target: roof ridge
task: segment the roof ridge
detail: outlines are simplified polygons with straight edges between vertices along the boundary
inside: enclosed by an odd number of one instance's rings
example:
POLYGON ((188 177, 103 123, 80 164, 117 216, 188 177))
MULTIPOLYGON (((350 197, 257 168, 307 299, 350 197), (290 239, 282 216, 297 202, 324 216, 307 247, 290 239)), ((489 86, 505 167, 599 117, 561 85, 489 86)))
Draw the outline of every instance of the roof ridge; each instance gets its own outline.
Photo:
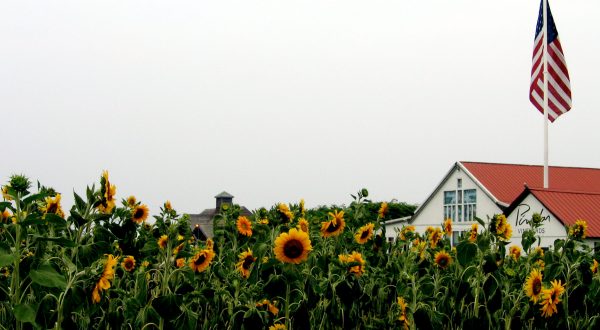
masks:
POLYGON ((545 188, 547 189, 541 188, 533 188, 529 187, 528 189, 531 191, 542 192, 548 192, 565 193, 572 194, 593 195, 600 195, 600 192, 595 192, 576 190, 569 190, 553 189, 545 188))
MULTIPOLYGON (((463 164, 467 163, 474 164, 479 164, 500 165, 516 166, 533 167, 543 167, 543 165, 527 164, 505 163, 493 162, 471 161, 458 161, 463 164)), ((600 168, 589 167, 573 166, 562 166, 550 165, 549 168, 564 168, 579 169, 600 170, 600 168)))

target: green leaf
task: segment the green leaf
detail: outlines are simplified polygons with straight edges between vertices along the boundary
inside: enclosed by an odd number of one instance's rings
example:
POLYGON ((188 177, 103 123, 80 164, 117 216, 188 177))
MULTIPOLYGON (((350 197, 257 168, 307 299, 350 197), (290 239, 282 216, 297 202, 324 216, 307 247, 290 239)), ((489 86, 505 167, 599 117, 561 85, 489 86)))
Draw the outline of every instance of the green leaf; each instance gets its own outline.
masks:
POLYGON ((14 256, 11 254, 0 251, 0 267, 4 267, 10 265, 14 263, 14 256))
POLYGON ((74 191, 75 205, 76 207, 79 212, 84 212, 86 208, 86 204, 84 200, 76 193, 74 191))
POLYGON ((152 307, 156 310, 159 315, 167 320, 171 320, 176 318, 182 313, 179 307, 181 304, 183 299, 181 295, 167 295, 156 298, 152 302, 152 307))
POLYGON ((36 312, 33 306, 29 304, 19 304, 14 306, 14 314, 16 319, 21 322, 26 322, 30 323, 35 324, 35 322, 36 312))
POLYGON ((74 242, 66 238, 62 237, 45 237, 37 235, 33 235, 33 239, 36 241, 49 241, 54 242, 59 245, 65 247, 74 247, 78 245, 74 242))
POLYGON ((471 263, 476 256, 478 251, 477 245, 468 241, 461 241, 457 246, 457 258, 459 262, 463 267, 471 263))
POLYGON ((58 227, 59 228, 66 228, 67 225, 66 220, 59 216, 58 215, 49 213, 44 216, 44 220, 49 224, 52 224, 58 227))
POLYGON ((62 289, 66 288, 66 281, 63 275, 59 274, 51 265, 47 264, 42 264, 38 269, 30 271, 29 275, 33 282, 45 287, 57 287, 62 289))
POLYGON ((485 222, 481 219, 477 217, 474 217, 474 218, 481 226, 485 227, 485 222))
POLYGON ((24 199, 23 198, 23 203, 27 205, 34 201, 41 200, 45 199, 44 198, 49 196, 49 194, 47 193, 39 193, 30 196, 24 199))

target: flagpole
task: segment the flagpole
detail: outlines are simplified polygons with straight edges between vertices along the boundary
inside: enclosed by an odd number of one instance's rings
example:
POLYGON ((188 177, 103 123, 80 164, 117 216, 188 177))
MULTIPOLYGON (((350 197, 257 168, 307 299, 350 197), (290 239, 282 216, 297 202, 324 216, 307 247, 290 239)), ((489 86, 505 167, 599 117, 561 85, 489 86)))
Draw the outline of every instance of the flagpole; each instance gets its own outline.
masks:
POLYGON ((544 112, 544 169, 543 188, 547 189, 549 185, 548 164, 548 72, 547 43, 548 39, 547 16, 547 0, 543 0, 543 66, 544 70, 543 74, 544 80, 544 106, 543 104, 544 112))

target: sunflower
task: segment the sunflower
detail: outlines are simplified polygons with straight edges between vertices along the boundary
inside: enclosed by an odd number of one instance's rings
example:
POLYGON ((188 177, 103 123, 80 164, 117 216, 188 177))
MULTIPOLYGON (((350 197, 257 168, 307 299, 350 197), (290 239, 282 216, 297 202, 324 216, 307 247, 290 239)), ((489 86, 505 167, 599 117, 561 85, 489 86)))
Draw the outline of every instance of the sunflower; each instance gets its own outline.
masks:
POLYGON ((133 256, 129 256, 125 258, 124 259, 121 264, 121 265, 126 271, 131 272, 135 267, 135 260, 133 256))
POLYGON ((416 239, 412 242, 413 246, 411 247, 411 251, 416 252, 419 257, 420 260, 423 260, 425 257, 426 247, 426 243, 425 241, 421 241, 418 239, 416 239))
POLYGON ((404 226, 401 230, 399 236, 401 240, 408 240, 406 239, 413 236, 415 230, 415 226, 411 225, 407 226, 404 226))
POLYGON ((159 238, 158 242, 158 246, 162 249, 165 249, 168 243, 168 237, 167 235, 163 235, 159 238))
POLYGON ((5 201, 9 201, 13 200, 13 199, 9 193, 8 190, 9 186, 7 185, 3 185, 1 189, 3 197, 5 201))
POLYGON ((598 261, 594 259, 593 260, 593 265, 591 266, 591 270, 593 274, 596 274, 598 270, 598 261))
POLYGON ((133 207, 137 204, 137 200, 135 196, 131 195, 126 199, 127 206, 132 207, 133 207))
POLYGON ((248 248, 248 250, 240 254, 238 263, 236 265, 237 270, 241 273, 242 277, 246 279, 250 276, 251 271, 250 267, 251 268, 254 262, 257 258, 253 256, 253 252, 248 248))
POLYGON ((533 252, 533 256, 537 258, 537 259, 544 258, 544 251, 541 247, 537 246, 534 250, 533 252))
POLYGON ((443 224, 443 228, 446 235, 450 236, 452 233, 452 219, 449 218, 445 220, 443 224))
POLYGON ((2 223, 8 222, 12 215, 8 209, 9 208, 5 208, 4 211, 0 212, 0 218, 2 223))
POLYGON ((519 246, 513 245, 509 247, 509 253, 514 260, 517 261, 520 257, 521 253, 521 249, 519 246))
POLYGON ((353 251, 352 254, 344 255, 338 255, 340 262, 344 263, 351 264, 348 269, 348 272, 355 275, 355 276, 359 277, 364 274, 365 270, 364 268, 365 262, 360 253, 353 251))
POLYGON ((542 316, 546 317, 546 318, 550 317, 555 313, 557 313, 557 306, 560 301, 560 297, 565 290, 560 280, 555 280, 551 281, 552 287, 549 289, 543 289, 542 299, 540 304, 542 305, 541 312, 542 310, 542 316))
POLYGON ((277 211, 278 211, 285 222, 288 222, 294 219, 293 213, 292 213, 287 205, 282 203, 279 203, 277 207, 277 211))
POLYGON ((116 186, 110 184, 108 171, 104 170, 102 174, 101 181, 101 186, 102 200, 98 207, 99 210, 104 213, 111 213, 115 205, 114 196, 116 193, 116 186))
POLYGON ((327 237, 338 236, 343 230, 345 226, 344 211, 334 211, 334 213, 330 212, 328 214, 332 219, 326 222, 322 222, 321 233, 323 237, 327 237))
POLYGON ((141 205, 136 205, 133 210, 131 218, 135 223, 139 224, 145 221, 147 218, 149 214, 149 209, 147 205, 143 204, 141 205))
POLYGON ((269 224, 269 220, 266 218, 262 218, 258 220, 258 223, 262 225, 267 225, 269 224))
POLYGON ((206 248, 212 250, 213 250, 214 245, 214 241, 210 238, 208 238, 206 242, 206 248))
POLYGON ((148 267, 150 264, 150 262, 146 260, 142 262, 141 266, 144 267, 148 267))
POLYGON ((305 216, 305 203, 304 199, 301 199, 299 203, 300 214, 303 216, 305 216))
POLYGON ((473 243, 477 240, 478 230, 478 225, 479 224, 475 223, 473 224, 472 224, 469 236, 469 241, 473 243))
POLYGON ((243 216, 239 216, 236 223, 237 229, 239 233, 245 236, 251 237, 252 235, 252 225, 250 221, 247 217, 243 216))
POLYGON ((500 240, 507 241, 511 238, 512 234, 512 227, 508 222, 504 214, 497 214, 493 216, 492 221, 493 227, 492 225, 492 230, 495 234, 500 240))
POLYGON ((276 238, 275 243, 274 252, 277 259, 282 262, 298 264, 306 260, 310 251, 312 250, 311 242, 307 233, 293 228, 287 233, 282 233, 276 238))
POLYGON ((164 204, 164 209, 167 211, 172 211, 173 209, 170 201, 168 199, 164 204))
POLYGON ((357 243, 361 244, 365 244, 373 235, 373 231, 374 225, 373 223, 369 223, 359 228, 359 229, 355 235, 355 239, 357 243))
POLYGON ((274 316, 276 316, 279 312, 279 310, 275 305, 276 302, 274 300, 272 304, 268 299, 263 299, 263 300, 257 303, 256 302, 256 307, 268 306, 267 307, 270 313, 274 316))
POLYGON ((174 248, 172 250, 172 254, 175 256, 179 254, 180 252, 184 247, 185 242, 181 243, 174 248))
MULTIPOLYGON (((431 248, 435 248, 437 246, 443 235, 441 228, 437 227, 436 228, 432 228, 428 236, 430 243, 431 248)), ((430 226, 428 229, 431 228, 430 226)))
POLYGON ((45 214, 55 214, 63 218, 64 218, 64 213, 61 206, 61 194, 56 194, 54 198, 50 197, 46 197, 45 199, 45 203, 46 205, 41 208, 41 211, 45 214))
POLYGON ((279 323, 275 324, 274 325, 269 327, 269 330, 285 330, 287 329, 286 325, 279 323))
POLYGON ((410 323, 407 317, 406 311, 407 305, 403 297, 397 297, 397 303, 400 309, 400 314, 398 319, 401 323, 403 329, 408 330, 410 325, 410 323))
POLYGON ((447 268, 452 262, 452 259, 450 255, 446 252, 442 250, 436 253, 434 258, 437 265, 439 267, 443 269, 447 268))
POLYGON ((214 251, 211 249, 203 249, 196 253, 192 258, 189 264, 190 268, 195 272, 202 272, 207 269, 215 255, 214 251))
POLYGON ((541 272, 536 269, 533 269, 530 274, 527 278, 524 287, 527 296, 536 304, 540 298, 542 291, 542 276, 541 272))
POLYGON ((575 239, 583 239, 587 237, 587 230, 588 226, 586 221, 584 220, 577 220, 574 225, 569 228, 569 236, 573 237, 575 239))
POLYGON ((92 292, 92 299, 93 303, 97 303, 101 301, 100 293, 105 290, 109 289, 111 285, 110 280, 114 279, 114 272, 115 272, 114 268, 118 262, 118 256, 116 259, 112 254, 108 254, 107 259, 104 265, 104 269, 102 274, 100 278, 96 284, 92 292))
POLYGON ((309 224, 307 220, 303 218, 300 218, 298 222, 297 228, 302 231, 308 233, 309 231, 309 224))
POLYGON ((185 259, 183 258, 180 258, 176 259, 176 266, 177 268, 181 268, 185 266, 185 259))
POLYGON ((382 202, 378 211, 378 214, 379 218, 383 219, 388 211, 388 203, 386 202, 382 202))

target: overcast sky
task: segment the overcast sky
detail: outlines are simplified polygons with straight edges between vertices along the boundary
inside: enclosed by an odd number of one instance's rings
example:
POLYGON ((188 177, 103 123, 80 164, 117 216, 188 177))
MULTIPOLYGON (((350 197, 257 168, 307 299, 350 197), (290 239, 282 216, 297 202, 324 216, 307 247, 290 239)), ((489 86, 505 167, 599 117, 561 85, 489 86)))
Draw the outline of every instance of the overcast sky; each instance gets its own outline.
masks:
MULTIPOLYGON (((528 101, 533 40, 539 5, 539 0, 456 0, 382 1, 378 0, 168 1, 0 1, 0 140, 2 144, 0 179, 4 184, 12 173, 22 173, 63 193, 66 206, 72 205, 72 190, 83 194, 86 186, 98 181, 103 169, 108 169, 119 199, 133 194, 150 206, 152 214, 168 198, 179 212, 194 213, 214 206, 214 196, 224 190, 236 196, 234 201, 251 209, 305 198, 307 206, 350 203, 350 194, 365 186, 375 201, 394 199, 421 204, 455 162, 460 160, 533 164, 543 164, 543 117, 528 101)), ((600 167, 600 115, 599 86, 600 30, 595 19, 600 16, 600 0, 554 0, 551 6, 569 69, 573 94, 573 109, 550 125, 550 165, 600 167)))

